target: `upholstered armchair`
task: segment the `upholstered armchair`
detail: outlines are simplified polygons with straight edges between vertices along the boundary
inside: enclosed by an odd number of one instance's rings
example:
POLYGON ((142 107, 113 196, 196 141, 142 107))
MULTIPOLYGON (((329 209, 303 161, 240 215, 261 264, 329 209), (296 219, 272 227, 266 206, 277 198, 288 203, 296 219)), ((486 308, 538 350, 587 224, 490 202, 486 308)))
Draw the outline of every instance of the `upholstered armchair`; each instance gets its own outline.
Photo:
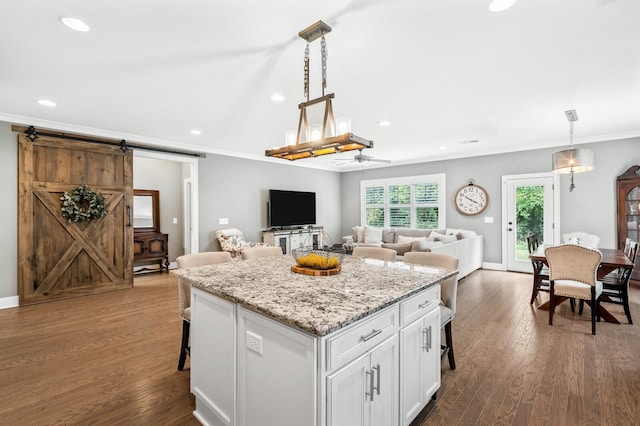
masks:
POLYGON ((565 233, 561 235, 561 244, 573 244, 580 245, 585 247, 594 248, 598 248, 600 241, 600 237, 596 235, 591 234, 584 232, 576 231, 578 232, 565 233))
POLYGON ((231 254, 233 258, 239 257, 243 250, 248 247, 265 246, 269 244, 250 242, 245 241, 242 231, 236 228, 228 228, 216 231, 215 236, 219 243, 222 250, 231 254))
MULTIPOLYGON (((188 282, 180 278, 178 280, 179 302, 179 314, 183 321, 183 325, 180 354, 178 366, 178 370, 182 371, 186 360, 186 357, 189 352, 189 337, 190 331, 191 309, 190 305, 191 299, 191 287, 188 282)), ((178 268, 188 268, 228 262, 233 260, 230 254, 226 252, 204 252, 200 253, 196 253, 179 256, 176 260, 178 268)))

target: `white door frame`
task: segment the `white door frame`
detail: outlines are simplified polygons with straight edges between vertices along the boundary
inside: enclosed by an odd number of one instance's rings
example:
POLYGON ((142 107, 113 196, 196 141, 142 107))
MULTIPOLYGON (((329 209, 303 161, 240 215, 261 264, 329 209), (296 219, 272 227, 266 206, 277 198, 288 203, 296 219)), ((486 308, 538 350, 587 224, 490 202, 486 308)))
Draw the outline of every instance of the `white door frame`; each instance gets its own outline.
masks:
POLYGON ((553 196, 554 209, 553 214, 553 244, 560 242, 560 203, 559 174, 552 172, 544 172, 542 173, 537 173, 513 175, 506 175, 502 176, 502 260, 502 269, 507 271, 508 261, 508 237, 509 233, 508 228, 508 199, 507 180, 553 177, 553 183, 554 187, 553 196))
POLYGON ((152 151, 138 150, 134 150, 134 156, 159 159, 179 162, 183 164, 183 179, 190 179, 191 183, 191 197, 186 197, 184 193, 182 194, 183 212, 190 211, 191 215, 190 220, 183 219, 183 223, 185 235, 189 234, 191 236, 190 253, 199 253, 199 231, 198 198, 198 157, 193 157, 152 151), (190 199, 192 205, 188 208, 184 205, 190 199), (186 229, 191 223, 191 229, 186 229))

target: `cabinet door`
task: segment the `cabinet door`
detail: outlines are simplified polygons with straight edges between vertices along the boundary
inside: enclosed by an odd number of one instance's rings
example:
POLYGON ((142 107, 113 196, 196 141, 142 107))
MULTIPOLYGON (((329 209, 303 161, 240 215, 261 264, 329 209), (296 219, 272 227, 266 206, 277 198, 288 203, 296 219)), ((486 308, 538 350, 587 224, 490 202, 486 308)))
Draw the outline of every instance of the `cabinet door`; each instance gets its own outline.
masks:
POLYGON ((400 332, 401 350, 400 375, 402 379, 401 384, 400 404, 401 422, 404 425, 409 425, 422 409, 425 403, 422 382, 422 378, 424 374, 421 370, 423 366, 424 351, 423 347, 425 340, 423 331, 424 327, 424 316, 404 328, 400 332))
POLYGON ((371 352, 370 361, 369 387, 373 392, 373 398, 369 397, 370 405, 370 425, 375 426, 394 426, 398 425, 399 386, 399 339, 397 334, 379 345, 371 352))
POLYGON ((369 398, 366 394, 369 389, 369 376, 370 358, 368 353, 327 377, 327 424, 333 426, 365 426, 369 424, 369 398))
POLYGON ((208 414, 210 420, 215 419, 215 424, 229 426, 236 425, 235 409, 236 401, 235 373, 236 369, 235 336, 235 305, 196 288, 192 288, 191 305, 191 391, 194 395, 196 400, 196 412, 208 414), (208 326, 215 323, 215 327, 208 326))
POLYGON ((440 309, 438 308, 425 315, 423 329, 425 344, 421 359, 421 370, 420 368, 423 390, 424 400, 425 404, 440 387, 441 369, 440 327, 440 309))
POLYGON ((309 235, 308 233, 298 232, 291 232, 290 239, 290 246, 291 250, 292 250, 308 246, 311 246, 312 242, 306 240, 309 235))
POLYGON ((408 425, 417 416, 440 386, 440 311, 438 306, 422 317, 404 328, 400 332, 402 358, 400 364, 401 389, 400 400, 401 424, 408 425))

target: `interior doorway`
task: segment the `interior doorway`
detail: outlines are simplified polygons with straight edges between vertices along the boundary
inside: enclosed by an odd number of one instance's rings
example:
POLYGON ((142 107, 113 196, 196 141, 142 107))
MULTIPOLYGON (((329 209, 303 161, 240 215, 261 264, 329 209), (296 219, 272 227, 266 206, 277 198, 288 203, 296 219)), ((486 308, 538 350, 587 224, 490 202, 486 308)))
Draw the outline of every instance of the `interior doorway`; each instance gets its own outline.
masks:
POLYGON ((554 225, 559 223, 559 191, 555 191, 558 181, 558 176, 553 172, 532 174, 503 176, 502 180, 503 188, 503 243, 503 261, 508 271, 532 272, 526 239, 528 235, 536 233, 541 244, 555 244, 559 239, 559 227, 554 225))
MULTIPOLYGON (((170 260, 182 254, 195 253, 199 252, 199 229, 198 206, 198 158, 173 154, 149 151, 134 150, 134 176, 136 172, 136 165, 135 158, 139 157, 169 161, 180 163, 181 167, 181 182, 177 183, 182 190, 181 202, 182 206, 181 211, 183 216, 181 221, 182 225, 182 241, 180 245, 180 252, 176 254, 170 253, 170 260)), ((175 267, 174 263, 169 267, 175 267)), ((162 217, 162 210, 159 215, 162 217)))

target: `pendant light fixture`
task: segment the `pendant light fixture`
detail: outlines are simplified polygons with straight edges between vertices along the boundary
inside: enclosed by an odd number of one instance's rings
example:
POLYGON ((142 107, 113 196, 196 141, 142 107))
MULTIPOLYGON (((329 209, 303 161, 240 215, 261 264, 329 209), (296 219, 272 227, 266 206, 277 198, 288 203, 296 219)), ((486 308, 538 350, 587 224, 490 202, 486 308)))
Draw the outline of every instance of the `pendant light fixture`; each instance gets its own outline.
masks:
POLYGON ((373 142, 352 134, 348 125, 336 124, 333 111, 332 100, 336 96, 332 93, 325 95, 325 90, 327 82, 326 73, 326 65, 327 53, 325 35, 331 31, 331 27, 322 21, 319 21, 297 34, 307 42, 304 60, 304 95, 307 100, 299 105, 300 113, 295 141, 287 141, 287 146, 266 150, 264 155, 293 161, 300 159, 369 148, 373 148, 373 142), (322 96, 314 99, 309 98, 309 44, 319 38, 321 39, 322 75, 322 96), (322 125, 310 124, 309 119, 308 108, 322 104, 324 102, 324 112, 322 120, 322 125))
POLYGON ((587 172, 594 169, 594 154, 592 150, 584 148, 573 148, 573 138, 574 122, 578 120, 577 114, 575 110, 569 110, 564 112, 570 124, 570 149, 561 151, 554 153, 552 159, 553 171, 562 174, 571 174, 571 182, 569 188, 571 193, 575 187, 573 177, 574 173, 587 172))

